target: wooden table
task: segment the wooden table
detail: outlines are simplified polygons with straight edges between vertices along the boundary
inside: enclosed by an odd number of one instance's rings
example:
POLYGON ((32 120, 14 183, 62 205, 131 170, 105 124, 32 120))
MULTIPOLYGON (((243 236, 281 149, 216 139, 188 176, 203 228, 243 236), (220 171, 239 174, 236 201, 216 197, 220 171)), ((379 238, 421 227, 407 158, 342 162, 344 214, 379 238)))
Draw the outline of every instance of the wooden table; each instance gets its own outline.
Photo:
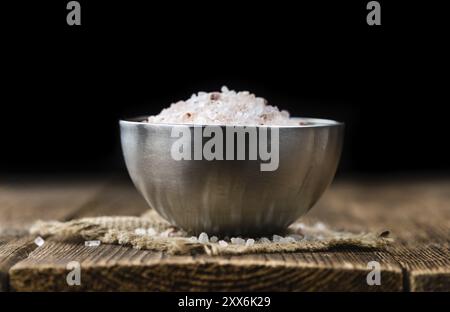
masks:
POLYGON ((311 252, 211 257, 205 256, 169 256, 164 254, 110 245, 101 245, 97 247, 86 247, 82 244, 47 242, 40 248, 33 242, 35 238, 25 233, 26 228, 37 219, 50 220, 68 220, 79 217, 109 215, 138 215, 148 207, 127 179, 116 179, 30 180, 17 178, 0 181, 0 286, 0 290, 11 291, 94 290, 145 291, 149 290, 274 291, 450 291, 450 179, 405 179, 392 181, 384 180, 369 181, 349 180, 336 181, 305 219, 309 221, 320 220, 334 227, 355 231, 368 230, 375 231, 390 230, 396 242, 385 250, 372 251, 348 248, 324 252, 311 252), (71 261, 79 261, 81 265, 81 286, 68 286, 66 282, 67 263, 71 261), (381 267, 381 285, 367 285, 366 278, 369 271, 367 264, 371 261, 378 261, 381 267))

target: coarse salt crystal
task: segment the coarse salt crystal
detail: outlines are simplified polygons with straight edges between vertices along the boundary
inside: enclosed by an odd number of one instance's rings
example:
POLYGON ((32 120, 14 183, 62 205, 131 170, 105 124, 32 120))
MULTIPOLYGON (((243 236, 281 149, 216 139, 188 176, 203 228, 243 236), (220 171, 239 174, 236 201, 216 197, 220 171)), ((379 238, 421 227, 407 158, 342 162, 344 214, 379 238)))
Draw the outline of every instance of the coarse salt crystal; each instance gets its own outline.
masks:
POLYGON ((273 242, 280 242, 283 238, 284 237, 275 234, 272 238, 273 242))
POLYGON ((198 239, 199 243, 205 244, 209 242, 208 235, 204 232, 203 232, 199 235, 198 239))
POLYGON ((196 236, 193 236, 189 238, 189 242, 193 243, 197 243, 198 241, 198 240, 196 236))
POLYGON ((288 237, 292 238, 296 241, 300 241, 304 238, 303 237, 302 235, 294 234, 290 234, 288 237))
POLYGON ((314 227, 315 227, 316 230, 322 231, 326 230, 326 226, 325 224, 321 222, 317 222, 314 227))
POLYGON ((258 241, 258 243, 267 244, 267 243, 271 243, 270 239, 269 239, 266 237, 261 237, 258 241))
POLYGON ((169 235, 172 231, 172 229, 167 229, 169 230, 166 230, 160 233, 159 236, 165 238, 169 237, 171 235, 169 235))
POLYGON ((249 246, 253 246, 255 242, 255 240, 253 239, 247 239, 246 243, 244 244, 249 247, 249 246))
POLYGON ((227 247, 228 245, 228 243, 226 242, 227 241, 221 240, 218 242, 221 247, 227 247))
POLYGON ((288 243, 293 243, 297 241, 292 237, 288 236, 283 239, 288 243))
POLYGON ((158 234, 157 233, 155 229, 153 228, 149 228, 146 230, 146 234, 150 236, 154 236, 158 234))
POLYGON ((231 242, 232 244, 241 245, 245 245, 245 240, 239 237, 235 238, 233 238, 235 237, 231 238, 231 242))
POLYGON ((210 237, 210 242, 213 243, 217 243, 218 241, 218 237, 217 236, 214 236, 210 237))
POLYGON ((228 124, 237 125, 301 125, 298 120, 290 119, 288 111, 281 111, 276 107, 268 105, 266 100, 247 91, 238 92, 230 90, 225 86, 221 88, 221 92, 210 92, 212 93, 200 92, 192 95, 190 99, 174 103, 168 108, 162 110, 159 115, 151 116, 146 121, 150 123, 166 123, 220 125, 228 124))
POLYGON ((43 244, 44 246, 45 240, 41 237, 39 236, 35 238, 34 243, 39 247, 41 247, 43 244))
POLYGON ((134 229, 136 230, 134 231, 136 235, 146 235, 146 230, 143 228, 136 228, 138 229, 134 229))
POLYGON ((101 244, 100 240, 93 240, 89 241, 85 241, 85 246, 88 247, 96 247, 100 245, 101 244))

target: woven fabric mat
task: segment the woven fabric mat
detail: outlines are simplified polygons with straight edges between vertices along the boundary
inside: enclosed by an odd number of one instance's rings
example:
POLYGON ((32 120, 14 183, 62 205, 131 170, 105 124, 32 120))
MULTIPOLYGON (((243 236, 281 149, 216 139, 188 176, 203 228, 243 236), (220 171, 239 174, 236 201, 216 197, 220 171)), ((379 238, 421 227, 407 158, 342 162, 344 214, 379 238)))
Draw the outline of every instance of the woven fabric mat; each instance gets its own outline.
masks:
POLYGON ((77 219, 66 222, 50 221, 38 221, 29 230, 30 234, 39 235, 49 240, 77 242, 91 240, 98 240, 106 244, 117 244, 145 250, 161 251, 175 255, 189 255, 196 254, 219 255, 287 252, 328 250, 343 247, 356 247, 374 249, 379 249, 388 245, 392 240, 388 231, 380 233, 353 233, 331 229, 322 223, 318 223, 314 225, 306 225, 300 222, 294 223, 283 236, 291 238, 275 242, 273 238, 255 238, 251 245, 243 243, 238 244, 230 242, 229 238, 220 238, 228 243, 213 242, 201 243, 187 233, 171 225, 163 219, 152 209, 139 217, 123 216, 108 216, 77 219))

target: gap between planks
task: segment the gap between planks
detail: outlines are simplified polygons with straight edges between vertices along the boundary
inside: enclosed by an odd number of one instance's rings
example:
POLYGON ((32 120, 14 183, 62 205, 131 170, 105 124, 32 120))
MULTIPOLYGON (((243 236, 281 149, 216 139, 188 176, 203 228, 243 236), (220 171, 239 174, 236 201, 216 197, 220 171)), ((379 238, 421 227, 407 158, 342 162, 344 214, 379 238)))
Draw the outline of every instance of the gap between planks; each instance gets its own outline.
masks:
MULTIPOLYGON (((327 215, 331 215, 335 225, 342 225, 346 227, 356 224, 362 227, 375 228, 387 225, 393 226, 398 222, 399 228, 407 231, 398 230, 396 234, 400 243, 381 255, 388 258, 398 270, 394 273, 401 277, 400 289, 414 291, 439 289, 449 291, 449 285, 448 240, 448 227, 445 222, 448 212, 443 205, 448 198, 448 186, 436 185, 408 185, 398 192, 392 192, 392 185, 382 188, 369 189, 351 184, 341 184, 325 196, 323 201, 312 212, 318 212, 319 219, 327 221, 327 215), (424 204, 432 208, 428 213, 430 217, 424 218, 423 214, 410 221, 401 219, 404 207, 408 208, 410 212, 416 214, 423 211, 424 204), (433 242, 439 250, 433 249, 433 244, 422 244, 422 250, 416 246, 407 245, 412 237, 422 243, 433 242), (393 210, 385 217, 381 209, 393 210), (380 204, 381 193, 387 201, 380 204), (413 232, 418 226, 424 233, 413 232), (351 198, 350 207, 346 199, 351 198), (408 194, 420 194, 412 197, 408 194), (420 196, 420 201, 414 198, 420 196)), ((129 207, 123 208, 127 204, 133 206, 128 199, 137 198, 133 193, 134 187, 131 192, 128 186, 123 187, 118 184, 112 193, 110 187, 105 187, 74 216, 81 217, 85 214, 92 216, 98 213, 88 208, 103 203, 102 213, 110 214, 111 210, 128 214, 129 207), (127 195, 123 195, 124 189, 128 189, 127 195)), ((287 259, 295 260, 299 265, 298 258, 315 263, 324 275, 324 268, 319 267, 316 253, 289 254, 265 256, 266 262, 258 262, 250 264, 250 271, 258 272, 260 265, 278 268, 287 259), (277 258, 280 261, 267 261, 270 257, 277 258)), ((145 268, 156 267, 162 270, 161 266, 166 264, 170 267, 180 267, 179 260, 174 260, 161 255, 156 257, 158 263, 150 262, 150 267, 146 262, 153 256, 141 256, 141 252, 133 251, 133 257, 147 259, 135 269, 135 273, 150 274, 145 268)), ((225 268, 242 266, 246 261, 245 257, 232 259, 217 259, 212 261, 225 264, 225 268)), ((211 264, 211 260, 198 258, 199 264, 190 264, 190 269, 209 271, 211 266, 217 270, 217 266, 211 264)), ((116 275, 129 276, 125 269, 128 265, 126 261, 118 262, 113 268, 116 275)), ((100 271, 104 268, 112 269, 108 266, 91 264, 88 268, 92 269, 94 273, 102 275, 100 271)), ((307 264, 302 263, 303 274, 311 276, 318 273, 312 273, 307 264)), ((27 258, 11 270, 27 270, 27 266, 20 266, 27 262, 27 258)), ((197 285, 192 286, 189 281, 182 284, 186 289, 190 287, 203 287, 201 281, 197 281, 197 285)), ((325 256, 322 260, 326 267, 330 268, 330 263, 325 256)), ((279 286, 280 289, 295 289, 293 286, 279 286)), ((51 263, 41 263, 47 270, 51 263)), ((282 266, 290 269, 292 264, 282 266)), ((294 277, 290 278, 284 278, 296 282, 294 277)), ((121 250, 122 256, 129 253, 121 250)), ((137 210, 143 209, 142 202, 137 210)), ((335 253, 338 259, 342 256, 338 253, 335 253)), ((279 276, 283 276, 284 272, 278 272, 279 276)), ((315 219, 314 213, 309 219, 315 219)), ((115 284, 116 288, 123 287, 115 284)), ((263 261, 258 254, 259 261, 263 261)), ((299 276, 297 272, 292 276, 299 276)), ((160 283, 169 283, 164 280, 160 283)), ((192 275, 190 279, 196 278, 192 275)), ((270 286, 274 284, 265 284, 270 286)))
POLYGON ((306 253, 286 255, 247 255, 228 257, 207 257, 175 256, 167 257, 161 254, 148 251, 139 251, 126 247, 110 245, 103 245, 96 247, 86 247, 82 245, 51 242, 35 250, 28 258, 13 266, 10 271, 11 289, 18 291, 38 290, 43 291, 216 291, 370 291, 402 291, 402 269, 384 255, 361 251, 346 251, 335 253, 306 253), (368 286, 366 282, 367 269, 365 264, 372 260, 379 260, 382 266, 383 282, 381 286, 368 286), (81 283, 79 287, 67 285, 65 278, 68 272, 65 265, 72 261, 79 261, 81 266, 81 283), (314 257, 316 262, 310 261, 307 257, 314 257), (331 262, 326 261, 331 258, 331 262))

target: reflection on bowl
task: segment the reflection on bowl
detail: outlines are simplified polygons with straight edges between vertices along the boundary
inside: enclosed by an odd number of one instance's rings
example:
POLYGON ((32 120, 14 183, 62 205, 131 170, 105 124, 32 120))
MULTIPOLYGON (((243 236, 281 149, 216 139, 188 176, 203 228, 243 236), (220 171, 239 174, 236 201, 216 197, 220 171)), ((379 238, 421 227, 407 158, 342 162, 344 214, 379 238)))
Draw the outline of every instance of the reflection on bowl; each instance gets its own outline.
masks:
POLYGON ((302 118, 303 126, 251 126, 243 128, 228 126, 213 126, 212 130, 205 126, 166 124, 153 124, 142 122, 146 117, 132 119, 120 121, 122 147, 127 168, 135 185, 151 207, 156 210, 171 223, 195 234, 202 232, 224 235, 261 235, 281 232, 297 219, 308 211, 317 201, 333 179, 340 157, 342 147, 344 124, 335 121, 320 119, 302 118), (265 134, 267 139, 267 151, 273 153, 269 160, 260 148, 265 134), (223 142, 211 149, 211 138, 219 139, 222 135, 223 142), (243 154, 239 154, 239 147, 241 142, 245 142, 244 160, 240 160, 243 154), (247 131, 240 141, 235 133, 236 129, 247 131), (215 155, 215 159, 206 153, 207 145, 215 155), (195 144, 200 132, 201 137, 200 146, 195 144), (251 154, 256 145, 256 160, 251 154), (252 140, 252 133, 257 133, 256 142, 252 140), (228 156, 234 155, 234 160, 226 160, 228 156), (223 161, 216 155, 223 153, 223 161), (191 156, 191 160, 179 156, 191 156), (264 170, 262 164, 270 165, 264 170), (227 145, 233 137, 234 143, 227 145))

